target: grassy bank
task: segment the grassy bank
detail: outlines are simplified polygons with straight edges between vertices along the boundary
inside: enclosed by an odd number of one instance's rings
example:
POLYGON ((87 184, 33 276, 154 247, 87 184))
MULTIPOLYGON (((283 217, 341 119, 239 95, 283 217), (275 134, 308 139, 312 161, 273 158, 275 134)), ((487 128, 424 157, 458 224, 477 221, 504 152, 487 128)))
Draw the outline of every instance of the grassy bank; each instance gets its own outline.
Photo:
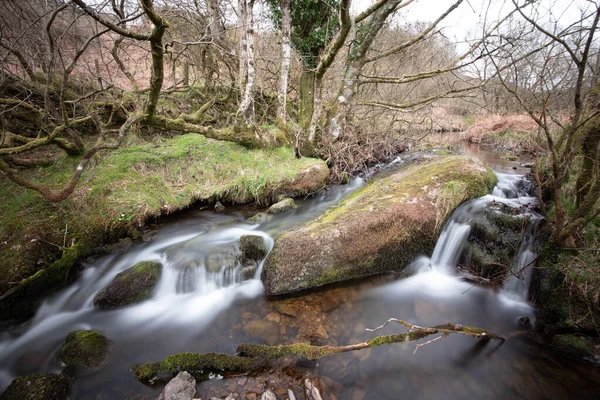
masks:
MULTIPOLYGON (((301 195, 320 190, 329 174, 324 162, 309 158, 295 159, 291 149, 285 148, 250 150, 233 143, 210 140, 194 133, 152 143, 145 143, 121 148, 96 160, 94 164, 84 175, 72 197, 58 204, 49 203, 36 193, 18 186, 0 177, 0 293, 13 292, 21 281, 35 274, 48 275, 54 262, 62 257, 65 248, 70 248, 70 259, 80 259, 92 253, 104 243, 126 235, 138 236, 144 222, 151 218, 186 208, 196 201, 242 203, 255 202, 267 204, 284 195, 301 195)), ((77 159, 65 158, 51 166, 29 171, 38 182, 57 188, 66 183, 77 164, 77 159)), ((57 283, 68 277, 69 268, 61 266, 57 283)))
POLYGON ((528 115, 486 115, 484 116, 479 116, 469 121, 469 125, 465 132, 464 139, 469 142, 491 147, 502 150, 506 150, 532 152, 538 152, 544 149, 543 141, 546 140, 538 134, 538 127, 534 120, 528 115))

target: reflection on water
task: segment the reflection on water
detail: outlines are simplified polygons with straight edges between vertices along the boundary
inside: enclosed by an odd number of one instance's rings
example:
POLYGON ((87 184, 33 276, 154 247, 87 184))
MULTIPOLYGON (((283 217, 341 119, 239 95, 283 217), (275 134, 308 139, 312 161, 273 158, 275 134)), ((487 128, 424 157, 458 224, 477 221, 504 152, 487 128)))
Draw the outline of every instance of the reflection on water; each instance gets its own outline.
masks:
MULTIPOLYGON (((309 342, 317 344, 343 345, 365 341, 376 335, 365 330, 380 325, 392 316, 423 326, 452 322, 477 326, 511 338, 503 344, 482 342, 473 338, 453 335, 422 347, 414 355, 415 343, 395 344, 326 358, 315 364, 303 367, 308 374, 321 377, 325 392, 334 393, 337 399, 524 398, 587 398, 600 393, 600 375, 599 370, 552 355, 520 333, 519 318, 535 319, 535 310, 524 301, 523 288, 485 288, 466 282, 452 271, 467 235, 467 211, 494 199, 517 207, 528 201, 516 187, 514 177, 500 175, 500 184, 493 194, 465 205, 447 225, 431 258, 422 258, 415 264, 421 272, 403 279, 388 275, 344 287, 338 287, 286 300, 266 301, 260 280, 241 281, 236 269, 211 272, 203 260, 217 246, 235 246, 242 234, 262 235, 269 249, 279 232, 314 218, 364 184, 360 179, 311 199, 297 201, 298 208, 282 214, 267 217, 263 223, 253 225, 242 222, 249 213, 246 208, 234 209, 224 214, 190 211, 172 218, 160 228, 153 241, 136 246, 127 252, 101 258, 88 267, 78 281, 46 301, 32 321, 0 334, 0 389, 6 387, 15 376, 31 372, 60 372, 61 368, 54 359, 55 352, 70 330, 95 328, 115 342, 112 359, 101 370, 76 378, 73 397, 86 399, 155 398, 160 389, 144 386, 134 379, 128 368, 132 363, 155 361, 182 351, 233 353, 240 342, 261 342, 261 335, 243 330, 249 321, 268 323, 278 343, 309 342), (138 305, 116 310, 99 312, 92 305, 93 297, 121 271, 142 260, 160 260, 164 266, 159 285, 152 298, 138 305), (521 293, 517 299, 507 293, 521 293)), ((230 391, 244 393, 244 379, 233 378, 216 382, 225 397, 230 391)), ((199 384, 201 398, 210 398, 208 388, 216 386, 214 382, 199 384)), ((375 334, 386 334, 404 331, 403 327, 390 325, 375 334)), ((519 262, 529 262, 531 255, 523 251, 519 262)))

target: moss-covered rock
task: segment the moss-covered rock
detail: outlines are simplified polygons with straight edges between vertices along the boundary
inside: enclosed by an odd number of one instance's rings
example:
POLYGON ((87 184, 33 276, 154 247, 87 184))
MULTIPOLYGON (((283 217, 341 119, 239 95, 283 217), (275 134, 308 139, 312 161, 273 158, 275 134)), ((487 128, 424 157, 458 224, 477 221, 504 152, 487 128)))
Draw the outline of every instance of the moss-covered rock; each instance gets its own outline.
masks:
POLYGON ((56 356, 59 361, 69 367, 80 368, 88 370, 93 370, 105 364, 111 354, 112 342, 105 336, 95 331, 77 330, 69 333, 64 343, 58 351, 56 356))
POLYGON ((44 298, 46 293, 63 285, 73 279, 78 274, 76 273, 79 256, 79 246, 75 245, 70 247, 62 249, 62 257, 49 266, 36 272, 35 274, 22 280, 19 284, 8 291, 0 297, 0 316, 11 316, 32 315, 44 298))
POLYGON ((0 400, 68 400, 71 390, 71 383, 69 378, 65 375, 49 374, 29 374, 15 379, 8 387, 4 393, 0 396, 0 400))
POLYGON ((594 342, 580 335, 568 334, 561 334, 553 337, 552 342, 553 348, 557 351, 572 357, 578 358, 593 357, 594 355, 594 342))
POLYGON ((269 208, 266 213, 272 214, 276 214, 287 211, 291 209, 296 208, 296 204, 292 198, 286 198, 276 203, 269 207, 269 208))
POLYGON ((470 244, 467 251, 462 256, 460 263, 476 275, 499 283, 503 282, 509 272, 524 236, 525 227, 530 223, 531 218, 523 209, 511 207, 501 203, 491 202, 476 213, 474 217, 469 223, 471 227, 468 239, 470 244))
POLYGON ((100 291, 94 299, 94 306, 103 309, 111 309, 141 302, 147 299, 151 296, 153 290, 161 275, 162 265, 156 262, 140 262, 132 267, 118 274, 109 285, 100 291))
POLYGON ((427 254, 433 249, 439 229, 455 207, 464 201, 489 193, 496 181, 495 173, 469 158, 461 156, 451 156, 431 160, 410 167, 385 178, 376 179, 341 203, 338 207, 328 212, 316 220, 282 235, 277 241, 266 262, 261 277, 268 295, 279 295, 328 284, 402 269, 419 254, 427 254), (455 182, 452 188, 448 188, 447 182, 455 182), (461 189, 455 191, 454 185, 461 189))
POLYGON ((267 249, 263 237, 256 235, 244 235, 240 237, 240 242, 241 260, 243 265, 247 265, 251 264, 256 261, 263 259, 267 253, 267 249))

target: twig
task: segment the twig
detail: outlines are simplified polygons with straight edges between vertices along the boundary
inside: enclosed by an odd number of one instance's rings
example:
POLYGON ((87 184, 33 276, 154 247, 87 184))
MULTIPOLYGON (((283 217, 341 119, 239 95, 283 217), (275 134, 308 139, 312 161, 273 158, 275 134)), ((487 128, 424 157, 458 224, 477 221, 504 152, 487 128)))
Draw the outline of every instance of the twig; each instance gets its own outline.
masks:
POLYGON ((432 343, 438 340, 445 338, 447 335, 448 334, 443 334, 440 336, 435 338, 428 341, 424 343, 418 344, 416 345, 414 351, 413 350, 413 355, 416 354, 417 350, 421 347, 432 343))

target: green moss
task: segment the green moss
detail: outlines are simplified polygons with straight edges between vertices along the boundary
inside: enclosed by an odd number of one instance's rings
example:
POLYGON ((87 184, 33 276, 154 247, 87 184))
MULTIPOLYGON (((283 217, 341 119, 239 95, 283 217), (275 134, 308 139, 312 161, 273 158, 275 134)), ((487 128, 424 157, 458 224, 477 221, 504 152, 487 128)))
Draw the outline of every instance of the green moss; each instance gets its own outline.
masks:
POLYGON ((148 299, 151 295, 160 277, 162 269, 162 263, 145 261, 138 263, 132 267, 118 274, 109 285, 100 291, 94 299, 94 306, 104 309, 110 309, 138 303, 148 299))
POLYGON ((174 377, 181 371, 186 371, 199 380, 204 380, 208 378, 209 373, 236 372, 250 372, 260 367, 262 364, 256 359, 217 353, 208 353, 204 354, 186 352, 168 356, 162 361, 157 363, 135 364, 131 368, 137 379, 145 382, 152 381, 160 376, 174 377))
POLYGON ((110 355, 112 344, 110 340, 98 332, 82 330, 77 330, 69 333, 64 343, 57 353, 57 359, 67 366, 92 370, 97 368, 105 363, 110 355))
POLYGON ((368 185, 352 194, 337 207, 328 212, 311 224, 315 225, 334 221, 351 211, 359 208, 353 204, 363 204, 360 208, 377 210, 384 208, 402 198, 409 200, 415 196, 421 195, 440 181, 451 181, 450 187, 461 187, 465 194, 450 210, 446 210, 447 214, 467 198, 475 198, 488 194, 497 182, 497 178, 491 169, 483 167, 473 170, 474 164, 464 167, 469 158, 458 156, 436 158, 429 162, 413 166, 408 169, 402 174, 397 174, 391 177, 373 180, 368 185), (360 202, 366 198, 378 200, 370 202, 364 207, 365 202, 360 202))
POLYGON ((62 256, 56 261, 49 266, 20 281, 18 285, 12 288, 0 297, 0 315, 21 315, 21 313, 33 313, 44 297, 46 292, 64 285, 74 274, 72 272, 79 258, 79 245, 74 246, 62 249, 62 256))
POLYGON ((594 353, 594 345, 592 341, 582 336, 571 334, 554 335, 552 343, 555 349, 563 353, 576 357, 591 357, 594 353))
POLYGON ((71 390, 71 383, 69 378, 65 375, 49 374, 29 374, 20 377, 14 380, 0 397, 3 400, 68 400, 71 390))
POLYGON ((253 344, 243 344, 239 345, 236 351, 239 354, 244 357, 249 357, 267 360, 274 360, 282 358, 289 355, 294 355, 303 357, 312 360, 317 360, 328 355, 336 354, 342 352, 339 348, 327 346, 315 346, 303 343, 295 343, 290 345, 283 345, 273 346, 253 344))

